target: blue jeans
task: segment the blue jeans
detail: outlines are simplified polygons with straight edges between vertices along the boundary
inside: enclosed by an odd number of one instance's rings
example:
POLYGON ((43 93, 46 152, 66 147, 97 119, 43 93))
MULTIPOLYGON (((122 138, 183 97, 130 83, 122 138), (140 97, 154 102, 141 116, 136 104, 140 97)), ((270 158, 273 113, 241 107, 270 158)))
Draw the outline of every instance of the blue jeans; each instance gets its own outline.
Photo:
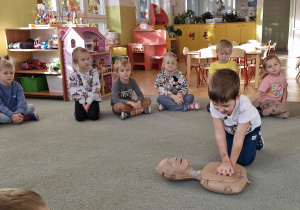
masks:
MULTIPOLYGON (((247 166, 251 164, 254 160, 256 156, 256 144, 258 140, 258 138, 261 138, 259 133, 261 128, 260 126, 256 128, 251 132, 246 135, 244 140, 243 145, 241 152, 237 161, 237 163, 243 166, 247 166)), ((233 140, 234 135, 231 134, 226 131, 226 135, 228 154, 230 158, 232 148, 233 140)))
POLYGON ((174 100, 168 97, 163 95, 159 95, 157 99, 157 102, 165 107, 166 107, 167 110, 174 111, 186 111, 188 108, 190 103, 193 103, 194 99, 194 96, 191 94, 187 94, 183 96, 184 103, 181 105, 176 104, 174 100))
MULTIPOLYGON (((0 123, 13 123, 13 120, 9 117, 2 113, 0 113, 0 123)), ((33 104, 27 104, 27 108, 23 114, 24 115, 32 114, 34 112, 35 108, 33 104)), ((15 113, 13 110, 12 111, 15 113)))

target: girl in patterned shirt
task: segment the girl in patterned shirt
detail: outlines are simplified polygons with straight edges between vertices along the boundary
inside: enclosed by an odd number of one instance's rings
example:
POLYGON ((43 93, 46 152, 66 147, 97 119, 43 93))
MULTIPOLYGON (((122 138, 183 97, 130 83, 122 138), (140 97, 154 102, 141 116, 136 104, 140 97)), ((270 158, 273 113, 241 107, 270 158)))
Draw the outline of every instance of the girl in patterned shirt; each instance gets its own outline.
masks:
POLYGON ((72 55, 73 72, 70 75, 70 93, 72 97, 75 101, 75 111, 74 116, 77 121, 82 121, 88 118, 92 120, 97 120, 100 116, 100 110, 99 103, 101 100, 100 86, 99 75, 97 71, 90 67, 90 55, 87 49, 80 47, 78 47, 73 50, 72 55))
POLYGON ((181 72, 177 70, 177 56, 171 52, 167 52, 163 57, 162 70, 157 76, 154 87, 158 90, 159 95, 157 99, 158 105, 158 110, 161 111, 167 109, 167 110, 176 111, 199 110, 201 105, 198 103, 194 103, 194 96, 188 93, 188 85, 186 80, 181 72))

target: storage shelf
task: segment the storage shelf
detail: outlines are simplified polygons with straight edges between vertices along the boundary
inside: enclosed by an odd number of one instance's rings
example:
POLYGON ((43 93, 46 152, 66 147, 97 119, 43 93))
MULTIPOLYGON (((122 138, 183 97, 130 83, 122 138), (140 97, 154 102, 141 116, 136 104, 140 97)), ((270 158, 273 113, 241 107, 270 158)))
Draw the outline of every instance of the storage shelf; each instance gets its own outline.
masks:
POLYGON ((25 95, 32 96, 38 96, 53 97, 63 97, 63 93, 57 92, 41 91, 37 92, 24 92, 25 95))
POLYGON ((97 55, 110 54, 110 52, 94 52, 90 53, 90 55, 97 55))
POLYGON ((15 73, 22 74, 39 74, 54 75, 61 75, 61 73, 55 72, 50 72, 46 69, 42 70, 33 69, 31 70, 16 70, 15 73))
POLYGON ((56 49, 8 49, 8 51, 15 52, 13 51, 18 52, 31 52, 35 51, 44 52, 50 52, 48 51, 53 52, 57 52, 60 50, 56 49))

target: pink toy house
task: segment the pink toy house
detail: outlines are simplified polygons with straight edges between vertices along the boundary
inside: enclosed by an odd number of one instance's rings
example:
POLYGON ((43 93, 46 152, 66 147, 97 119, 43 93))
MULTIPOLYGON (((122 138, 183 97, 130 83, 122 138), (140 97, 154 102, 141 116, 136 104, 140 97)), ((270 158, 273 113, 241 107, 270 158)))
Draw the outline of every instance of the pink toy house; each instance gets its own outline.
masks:
POLYGON ((72 53, 74 48, 78 47, 82 47, 87 49, 91 54, 91 66, 93 66, 93 63, 98 63, 100 59, 104 60, 105 65, 109 66, 111 63, 110 59, 111 59, 109 52, 105 52, 105 37, 99 32, 97 28, 91 27, 73 27, 69 28, 62 38, 63 51, 63 55, 66 83, 67 95, 70 100, 71 98, 69 92, 69 74, 73 71, 72 62, 72 53))
POLYGON ((154 69, 159 70, 161 66, 163 56, 166 52, 166 30, 155 30, 146 23, 142 22, 134 31, 134 43, 128 44, 128 53, 130 62, 133 69, 137 68, 139 69, 144 68, 142 69, 149 70, 154 69))

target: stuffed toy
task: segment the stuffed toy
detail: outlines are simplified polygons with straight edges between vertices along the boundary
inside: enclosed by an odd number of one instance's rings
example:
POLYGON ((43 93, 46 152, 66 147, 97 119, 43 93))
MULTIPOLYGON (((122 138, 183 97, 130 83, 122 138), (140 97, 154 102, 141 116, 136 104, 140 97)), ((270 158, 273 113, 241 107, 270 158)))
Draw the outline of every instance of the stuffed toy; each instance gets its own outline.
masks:
POLYGON ((201 170, 196 171, 191 167, 189 166, 189 162, 187 159, 183 159, 174 157, 172 158, 166 158, 161 161, 156 168, 157 172, 163 177, 170 180, 174 181, 178 181, 195 179, 199 180, 202 186, 208 190, 219 193, 226 194, 236 194, 241 192, 244 188, 247 183, 250 183, 247 178, 247 174, 245 168, 237 164, 234 170, 234 174, 231 176, 227 176, 215 174, 214 173, 221 164, 221 162, 212 162, 207 165, 201 170))

